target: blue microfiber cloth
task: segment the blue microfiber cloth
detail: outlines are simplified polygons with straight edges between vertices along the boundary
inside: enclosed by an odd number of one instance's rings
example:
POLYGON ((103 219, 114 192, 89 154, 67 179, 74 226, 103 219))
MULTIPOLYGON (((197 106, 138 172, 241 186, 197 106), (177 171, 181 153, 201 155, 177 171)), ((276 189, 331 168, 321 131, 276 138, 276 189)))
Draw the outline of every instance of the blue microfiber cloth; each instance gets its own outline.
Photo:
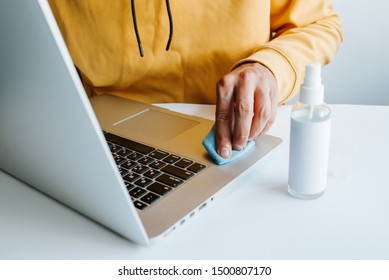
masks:
POLYGON ((214 124, 212 128, 210 131, 203 141, 202 143, 205 148, 208 152, 211 157, 212 157, 216 164, 221 165, 229 163, 239 158, 244 155, 254 147, 255 147, 255 141, 251 140, 247 142, 245 149, 241 151, 232 150, 232 154, 230 158, 226 159, 218 155, 216 149, 216 143, 215 126, 214 124))

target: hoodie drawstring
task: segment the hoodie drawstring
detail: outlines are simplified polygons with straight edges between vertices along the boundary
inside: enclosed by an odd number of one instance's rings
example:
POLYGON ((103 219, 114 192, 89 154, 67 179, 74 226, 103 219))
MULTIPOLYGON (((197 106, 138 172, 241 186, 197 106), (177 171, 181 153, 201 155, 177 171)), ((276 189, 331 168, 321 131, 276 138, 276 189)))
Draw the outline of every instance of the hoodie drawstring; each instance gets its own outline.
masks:
MULTIPOLYGON (((138 29, 136 16, 135 5, 134 0, 131 0, 131 4, 133 23, 136 37, 138 45, 140 56, 143 58, 144 54, 140 37, 138 29)), ((168 51, 170 47, 173 36, 173 20, 171 11, 170 7, 170 3, 169 0, 166 0, 166 7, 169 20, 169 36, 168 41, 166 47, 166 51, 168 51)))
POLYGON ((169 0, 166 0, 166 7, 168 15, 169 21, 169 36, 168 41, 166 47, 166 51, 168 51, 169 50, 173 35, 173 20, 171 11, 170 7, 170 3, 169 0))
POLYGON ((131 0, 132 17, 133 19, 134 28, 138 45, 139 50, 141 58, 142 57, 144 56, 141 40, 140 38, 138 29, 137 24, 135 8, 134 0, 131 0))

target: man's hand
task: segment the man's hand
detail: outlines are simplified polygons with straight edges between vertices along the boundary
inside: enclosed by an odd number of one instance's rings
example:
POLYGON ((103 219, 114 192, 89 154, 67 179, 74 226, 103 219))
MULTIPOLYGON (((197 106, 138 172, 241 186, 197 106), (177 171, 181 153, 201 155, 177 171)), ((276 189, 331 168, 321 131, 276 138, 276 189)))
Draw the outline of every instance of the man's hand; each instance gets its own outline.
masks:
POLYGON ((258 63, 247 63, 241 65, 228 74, 224 76, 218 81, 217 86, 216 123, 216 136, 217 150, 218 154, 224 158, 230 158, 232 149, 240 151, 244 149, 247 141, 265 133, 273 123, 275 119, 278 103, 278 93, 276 81, 269 69, 258 63))

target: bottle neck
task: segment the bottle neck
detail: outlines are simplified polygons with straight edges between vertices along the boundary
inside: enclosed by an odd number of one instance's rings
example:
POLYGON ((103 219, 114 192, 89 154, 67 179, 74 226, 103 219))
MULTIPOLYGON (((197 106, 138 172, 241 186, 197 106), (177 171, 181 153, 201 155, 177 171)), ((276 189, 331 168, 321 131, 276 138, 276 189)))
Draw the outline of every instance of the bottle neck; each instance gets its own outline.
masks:
POLYGON ((328 105, 324 103, 317 105, 310 105, 304 104, 300 102, 298 102, 293 106, 292 111, 292 118, 296 118, 302 121, 317 122, 323 121, 331 118, 331 111, 328 105))

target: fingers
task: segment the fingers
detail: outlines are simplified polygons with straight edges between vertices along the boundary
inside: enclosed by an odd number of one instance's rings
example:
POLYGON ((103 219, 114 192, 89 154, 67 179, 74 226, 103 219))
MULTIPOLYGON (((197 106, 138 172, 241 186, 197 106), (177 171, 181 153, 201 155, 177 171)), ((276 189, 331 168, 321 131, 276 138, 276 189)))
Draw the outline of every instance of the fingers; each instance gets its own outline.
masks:
POLYGON ((276 117, 278 106, 278 91, 276 82, 274 77, 270 71, 267 68, 263 67, 264 74, 258 79, 262 87, 258 88, 259 93, 254 95, 257 97, 254 101, 255 113, 254 113, 256 117, 253 120, 253 126, 257 125, 257 128, 252 127, 251 131, 250 140, 258 136, 265 134, 270 128, 274 122, 276 117))
POLYGON ((231 142, 232 134, 232 126, 234 115, 234 92, 233 94, 234 86, 234 80, 232 76, 227 75, 218 81, 217 87, 217 93, 216 116, 215 115, 216 123, 216 138, 217 152, 221 157, 225 158, 229 158, 231 155, 232 146, 231 142))
POLYGON ((270 128, 273 124, 276 118, 277 111, 278 107, 278 99, 276 93, 271 93, 271 95, 269 96, 275 95, 275 97, 270 97, 270 107, 271 107, 269 119, 267 121, 265 126, 260 132, 258 135, 259 136, 265 134, 270 128))
POLYGON ((273 116, 276 117, 272 111, 272 101, 269 93, 271 89, 270 88, 264 77, 259 77, 259 82, 262 86, 256 88, 254 103, 254 116, 252 123, 250 135, 250 140, 264 133, 265 129, 270 127, 270 123, 273 116))
POLYGON ((244 72, 240 72, 237 78, 235 93, 235 119, 233 136, 232 141, 232 148, 239 151, 243 150, 245 147, 250 135, 253 116, 254 114, 254 96, 255 84, 252 82, 255 78, 255 73, 249 71, 244 72))
POLYGON ((245 148, 247 141, 252 139, 267 132, 275 120, 278 102, 278 93, 275 78, 267 68, 257 63, 245 64, 220 79, 217 85, 216 126, 216 142, 218 154, 224 158, 231 157, 232 149, 237 150, 242 150, 245 148))
POLYGON ((259 136, 266 126, 268 121, 270 117, 270 101, 268 97, 262 94, 258 94, 257 98, 254 101, 254 116, 252 124, 251 129, 250 137, 249 138, 250 140, 258 136, 259 136))

